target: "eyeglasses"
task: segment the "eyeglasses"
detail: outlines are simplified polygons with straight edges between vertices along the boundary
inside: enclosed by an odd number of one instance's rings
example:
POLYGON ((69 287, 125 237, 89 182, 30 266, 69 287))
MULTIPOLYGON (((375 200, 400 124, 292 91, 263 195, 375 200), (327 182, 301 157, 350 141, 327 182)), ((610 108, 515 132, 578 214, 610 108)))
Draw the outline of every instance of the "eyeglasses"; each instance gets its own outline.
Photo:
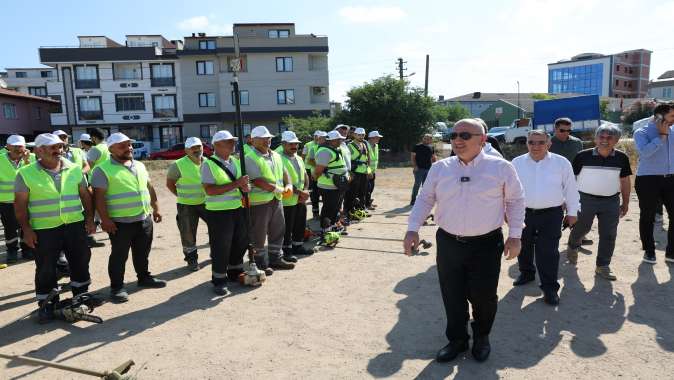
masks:
POLYGON ((542 146, 546 144, 548 142, 546 141, 532 141, 530 140, 526 142, 528 145, 533 146, 537 145, 542 146))
POLYGON ((482 136, 482 134, 472 134, 468 132, 464 132, 456 133, 458 132, 453 132, 449 134, 449 139, 454 141, 457 137, 465 141, 470 140, 472 137, 477 136, 482 136))
POLYGON ((561 129, 561 128, 557 130, 561 133, 570 133, 571 129, 561 129))

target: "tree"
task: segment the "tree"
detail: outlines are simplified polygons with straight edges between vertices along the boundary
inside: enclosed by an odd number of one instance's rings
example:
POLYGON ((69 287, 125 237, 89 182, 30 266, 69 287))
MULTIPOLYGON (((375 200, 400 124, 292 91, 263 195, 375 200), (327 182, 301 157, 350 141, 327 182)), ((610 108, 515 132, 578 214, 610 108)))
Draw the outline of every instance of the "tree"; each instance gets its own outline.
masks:
POLYGON ((312 140, 314 132, 318 130, 328 131, 331 129, 332 119, 317 112, 314 112, 314 114, 307 118, 298 118, 290 116, 285 117, 281 120, 289 127, 289 129, 295 132, 299 140, 305 143, 312 140))
POLYGON ((600 103, 600 115, 601 119, 605 120, 609 120, 610 118, 608 111, 609 100, 601 100, 600 103))
POLYGON ((555 99, 555 96, 550 94, 544 93, 535 93, 531 95, 531 98, 537 100, 548 100, 555 99))
POLYGON ((628 108, 624 111, 623 116, 623 121, 625 125, 630 125, 639 120, 647 117, 652 116, 654 108, 657 105, 653 102, 646 102, 636 101, 628 108))
POLYGON ((418 142, 423 134, 428 132, 433 122, 433 99, 425 95, 422 88, 411 88, 407 82, 396 79, 390 76, 385 76, 350 90, 347 94, 347 98, 344 109, 334 117, 334 122, 347 124, 353 126, 362 127, 368 130, 379 130, 385 137, 382 141, 382 145, 389 147, 393 152, 408 150, 412 144, 418 142))
POLYGON ((433 122, 455 122, 462 119, 466 118, 470 118, 472 116, 470 112, 467 108, 457 102, 445 105, 439 104, 435 104, 431 110, 433 117, 433 122))

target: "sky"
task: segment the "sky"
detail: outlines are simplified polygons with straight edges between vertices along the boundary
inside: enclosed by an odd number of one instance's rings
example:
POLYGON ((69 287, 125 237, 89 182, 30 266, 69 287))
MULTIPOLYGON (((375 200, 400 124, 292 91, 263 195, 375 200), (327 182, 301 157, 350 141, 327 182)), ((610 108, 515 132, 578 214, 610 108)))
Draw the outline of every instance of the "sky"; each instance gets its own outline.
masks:
POLYGON ((348 90, 383 75, 397 75, 397 57, 406 60, 406 75, 413 86, 424 87, 425 54, 430 55, 429 95, 451 97, 474 92, 516 92, 518 80, 521 92, 547 92, 547 64, 587 52, 610 54, 640 48, 652 50, 651 80, 674 67, 674 45, 673 32, 674 0, 563 0, 401 1, 267 1, 245 2, 200 0, 196 2, 165 0, 129 0, 49 3, 43 1, 24 0, 8 2, 0 8, 0 67, 39 67, 38 50, 39 46, 76 46, 76 35, 105 35, 123 44, 125 34, 161 34, 170 39, 180 39, 194 32, 205 32, 211 35, 230 35, 232 23, 259 22, 294 22, 298 34, 312 33, 329 37, 330 99, 342 102, 348 90))

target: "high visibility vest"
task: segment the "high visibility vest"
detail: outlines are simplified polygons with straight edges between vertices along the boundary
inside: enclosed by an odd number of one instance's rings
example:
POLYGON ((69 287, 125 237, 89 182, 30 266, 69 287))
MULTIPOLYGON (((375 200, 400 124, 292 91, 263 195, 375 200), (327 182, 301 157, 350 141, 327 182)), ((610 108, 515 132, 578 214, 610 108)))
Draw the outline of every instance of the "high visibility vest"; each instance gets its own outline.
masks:
POLYGON ((94 168, 98 166, 109 158, 110 154, 106 144, 105 143, 101 143, 92 147, 91 149, 94 149, 100 152, 99 158, 94 162, 91 169, 93 170, 94 168))
POLYGON ((201 166, 196 164, 187 156, 185 156, 175 162, 180 174, 180 176, 176 183, 177 199, 177 204, 192 205, 199 205, 204 203, 206 194, 205 194, 201 180, 200 170, 201 166))
MULTIPOLYGON (((261 178, 273 186, 282 187, 284 186, 283 177, 283 163, 281 157, 277 152, 270 150, 269 153, 271 156, 274 163, 274 171, 270 166, 262 155, 255 148, 251 148, 247 156, 253 160, 259 169, 261 174, 261 178)), ((279 200, 281 199, 282 195, 266 191, 256 186, 253 186, 249 197, 251 205, 256 205, 268 203, 275 198, 279 200)))
POLYGON ((348 145, 351 155, 352 164, 351 171, 355 173, 363 173, 363 174, 368 172, 368 158, 369 154, 367 151, 367 144, 363 144, 367 152, 363 153, 358 146, 356 141, 353 141, 348 145), (355 162, 356 167, 352 167, 355 162))
POLYGON ((307 153, 305 158, 308 162, 305 162, 305 167, 309 170, 313 170, 315 166, 309 163, 309 159, 314 159, 315 161, 315 154, 318 147, 318 145, 315 141, 311 140, 313 141, 308 142, 305 146, 307 153))
POLYGON ((367 142, 369 149, 370 160, 370 164, 368 168, 368 174, 376 172, 376 171, 378 167, 379 147, 377 143, 373 145, 368 142, 367 142))
POLYGON ((84 221, 83 208, 79 193, 79 188, 83 178, 82 167, 63 159, 61 164, 66 167, 61 171, 60 190, 56 188, 54 181, 37 162, 21 168, 18 172, 29 189, 28 209, 30 226, 36 230, 54 228, 67 224, 84 221))
MULTIPOLYGON (((281 155, 284 167, 289 174, 290 180, 295 189, 304 190, 306 172, 305 165, 302 158, 296 154, 295 156, 300 170, 298 172, 292 162, 290 157, 284 154, 281 155)), ((283 198, 283 206, 293 206, 297 205, 298 201, 299 195, 294 193, 288 198, 283 198)))
POLYGON ((340 148, 336 149, 326 146, 320 146, 317 150, 316 155, 318 156, 324 149, 331 153, 331 158, 327 166, 317 181, 319 187, 323 188, 332 189, 336 188, 332 179, 332 175, 336 174, 339 175, 348 175, 347 167, 344 158, 342 154, 337 155, 336 150, 341 152, 340 148))
POLYGON ((108 179, 108 187, 105 196, 107 210, 110 217, 114 218, 131 217, 141 215, 147 215, 151 213, 150 194, 147 187, 149 178, 148 173, 144 165, 138 161, 134 161, 134 166, 137 174, 135 175, 126 167, 118 163, 114 163, 110 160, 106 160, 98 165, 108 179))
MULTIPOLYGON (((205 202, 205 208, 211 211, 230 210, 242 207, 242 195, 239 188, 234 189, 225 193, 217 195, 206 195, 205 202)), ((215 180, 215 185, 225 185, 233 182, 224 170, 223 170, 215 163, 209 159, 205 159, 204 162, 209 168, 215 180)), ((236 170, 232 173, 235 177, 237 179, 241 177, 241 171, 240 162, 235 156, 230 156, 230 159, 236 170)))
MULTIPOLYGON (((22 158, 19 162, 18 168, 15 168, 9 157, 9 153, 7 151, 0 155, 0 203, 12 203, 14 200, 14 185, 17 173, 19 169, 28 165, 22 158)), ((29 156, 29 163, 33 163, 36 161, 35 156, 32 152, 29 156)))
POLYGON ((68 160, 73 163, 82 167, 84 162, 86 158, 85 157, 86 154, 82 149, 78 148, 70 147, 69 150, 71 154, 71 156, 68 160))

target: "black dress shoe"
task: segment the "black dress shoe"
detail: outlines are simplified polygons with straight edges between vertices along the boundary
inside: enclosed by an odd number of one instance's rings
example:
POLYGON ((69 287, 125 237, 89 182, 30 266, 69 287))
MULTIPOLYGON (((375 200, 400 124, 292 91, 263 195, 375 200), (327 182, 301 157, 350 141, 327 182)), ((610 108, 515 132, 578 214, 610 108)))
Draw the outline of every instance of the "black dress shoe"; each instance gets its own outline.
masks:
POLYGON ((439 362, 448 362, 453 360, 460 354, 468 350, 468 341, 455 341, 448 344, 440 350, 439 350, 435 359, 439 362))
POLYGON ((162 288, 166 287, 166 281, 160 280, 152 276, 147 276, 138 279, 138 286, 140 287, 151 288, 162 288))
POLYGON ((547 291, 545 292, 544 293, 544 302, 549 305, 555 306, 559 304, 559 297, 556 291, 547 291))
POLYGON ((520 274, 516 280, 513 283, 514 286, 520 286, 526 284, 535 280, 535 276, 520 274))
POLYGON ((472 354, 475 359, 479 362, 485 361, 489 356, 491 349, 489 341, 488 336, 483 336, 481 337, 474 337, 473 341, 472 354))

